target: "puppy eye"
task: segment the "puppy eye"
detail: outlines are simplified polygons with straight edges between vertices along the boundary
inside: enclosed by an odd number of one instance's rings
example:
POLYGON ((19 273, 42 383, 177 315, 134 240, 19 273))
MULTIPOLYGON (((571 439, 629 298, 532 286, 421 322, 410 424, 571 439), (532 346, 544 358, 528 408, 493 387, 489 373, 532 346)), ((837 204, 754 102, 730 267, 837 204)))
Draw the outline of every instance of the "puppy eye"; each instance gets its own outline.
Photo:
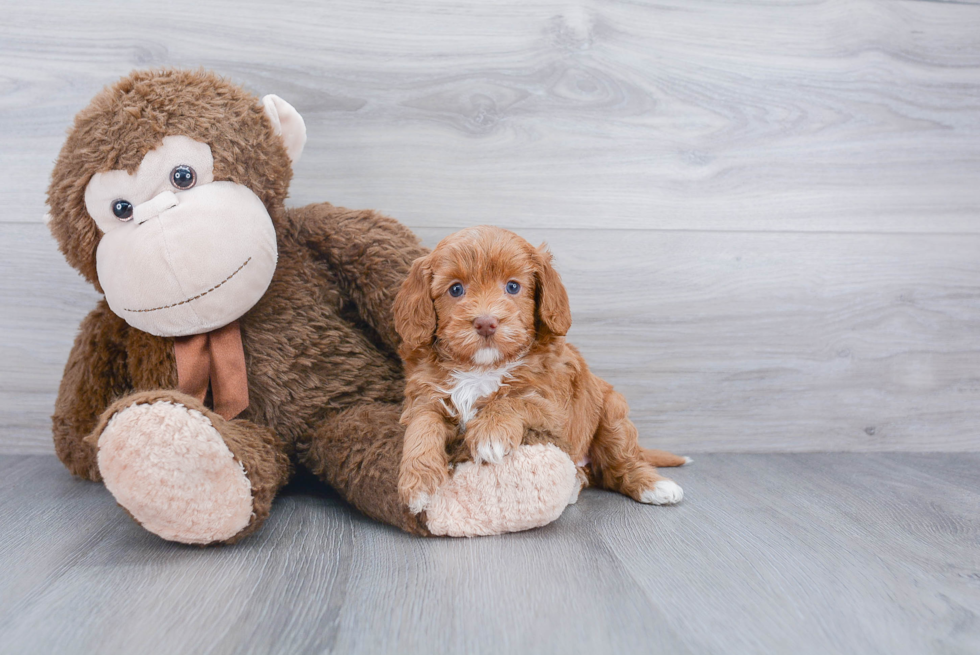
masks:
POLYGON ((449 289, 449 294, 453 297, 461 297, 464 293, 464 286, 460 283, 454 283, 449 289))
POLYGON ((112 212, 121 222, 127 222, 131 220, 133 216, 133 206, 129 201, 122 199, 118 199, 112 202, 112 212))
POLYGON ((513 295, 517 294, 520 290, 521 286, 518 282, 514 281, 509 281, 506 285, 505 289, 507 293, 513 295))
POLYGON ((171 182, 177 189, 186 190, 192 188, 196 182, 196 173, 192 167, 185 165, 179 165, 174 168, 171 173, 171 182))

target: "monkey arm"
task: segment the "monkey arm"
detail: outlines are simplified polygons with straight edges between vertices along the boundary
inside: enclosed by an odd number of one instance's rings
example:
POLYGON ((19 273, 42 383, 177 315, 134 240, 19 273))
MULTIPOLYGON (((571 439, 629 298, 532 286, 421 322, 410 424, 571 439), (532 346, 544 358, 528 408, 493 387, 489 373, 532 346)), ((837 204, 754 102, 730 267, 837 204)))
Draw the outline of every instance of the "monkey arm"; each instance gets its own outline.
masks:
POLYGON ((399 222, 370 210, 350 210, 323 203, 289 210, 289 218, 299 236, 316 252, 325 258, 338 273, 343 290, 356 305, 360 317, 376 331, 386 345, 396 350, 400 341, 394 326, 392 306, 402 283, 406 279, 413 260, 427 253, 413 233, 399 222))
POLYGON ((128 326, 110 311, 105 300, 101 300, 93 311, 83 320, 68 359, 60 386, 52 418, 55 450, 60 459, 73 474, 94 481, 100 480, 95 450, 83 440, 94 428, 100 415, 113 400, 131 389, 131 385, 127 371, 127 358, 124 341, 128 326))

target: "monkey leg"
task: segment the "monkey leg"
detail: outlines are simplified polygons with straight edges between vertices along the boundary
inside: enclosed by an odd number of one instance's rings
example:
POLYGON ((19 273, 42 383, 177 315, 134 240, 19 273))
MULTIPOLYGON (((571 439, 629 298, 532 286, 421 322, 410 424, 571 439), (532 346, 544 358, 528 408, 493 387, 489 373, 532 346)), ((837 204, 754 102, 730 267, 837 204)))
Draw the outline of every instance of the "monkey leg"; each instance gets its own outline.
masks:
POLYGON ((580 485, 574 464, 566 454, 552 445, 519 446, 501 464, 483 465, 466 462, 456 466, 451 477, 432 494, 423 512, 413 515, 398 498, 397 485, 404 431, 399 422, 401 405, 372 403, 352 407, 326 420, 308 441, 297 446, 300 461, 337 490, 353 505, 367 515, 417 535, 474 536, 519 531, 541 526, 554 521, 577 495, 580 485))
POLYGON ((291 467, 286 448, 270 429, 242 420, 226 420, 209 410, 194 398, 174 391, 151 391, 131 394, 114 403, 104 412, 92 434, 87 439, 98 448, 97 461, 104 483, 120 505, 147 530, 167 540, 191 544, 231 543, 255 531, 267 518, 275 493, 290 479, 291 467))
POLYGON ((423 521, 409 513, 406 506, 398 500, 397 481, 401 457, 404 428, 399 423, 400 405, 379 403, 368 403, 352 407, 328 418, 316 429, 309 439, 301 439, 297 446, 298 461, 335 489, 352 505, 368 516, 415 534, 425 535, 429 534, 423 521))

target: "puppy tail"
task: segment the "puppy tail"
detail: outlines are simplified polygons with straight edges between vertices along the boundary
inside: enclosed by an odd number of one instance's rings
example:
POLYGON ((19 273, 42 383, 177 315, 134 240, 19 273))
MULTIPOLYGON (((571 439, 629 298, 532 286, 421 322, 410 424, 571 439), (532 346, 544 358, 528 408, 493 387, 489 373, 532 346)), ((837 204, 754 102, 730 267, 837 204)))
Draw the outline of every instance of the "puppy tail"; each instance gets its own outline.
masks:
POLYGON ((677 467, 685 465, 691 461, 690 457, 679 456, 663 450, 645 449, 647 448, 640 448, 642 460, 655 467, 677 467))

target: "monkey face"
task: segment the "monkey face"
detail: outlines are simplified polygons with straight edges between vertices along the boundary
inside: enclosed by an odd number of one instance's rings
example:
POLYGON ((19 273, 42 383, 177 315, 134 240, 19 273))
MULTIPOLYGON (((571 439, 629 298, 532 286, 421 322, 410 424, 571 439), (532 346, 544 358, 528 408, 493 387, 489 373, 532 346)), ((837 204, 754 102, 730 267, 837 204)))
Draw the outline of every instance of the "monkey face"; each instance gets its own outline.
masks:
POLYGON ((271 281, 277 263, 277 243, 273 222, 263 202, 246 186, 228 181, 214 182, 214 162, 210 146, 185 136, 167 136, 160 146, 146 154, 135 173, 117 170, 94 174, 85 191, 85 207, 102 233, 96 253, 98 279, 111 310, 135 328, 160 336, 182 336, 201 333, 226 325, 243 315, 263 296, 271 281))

